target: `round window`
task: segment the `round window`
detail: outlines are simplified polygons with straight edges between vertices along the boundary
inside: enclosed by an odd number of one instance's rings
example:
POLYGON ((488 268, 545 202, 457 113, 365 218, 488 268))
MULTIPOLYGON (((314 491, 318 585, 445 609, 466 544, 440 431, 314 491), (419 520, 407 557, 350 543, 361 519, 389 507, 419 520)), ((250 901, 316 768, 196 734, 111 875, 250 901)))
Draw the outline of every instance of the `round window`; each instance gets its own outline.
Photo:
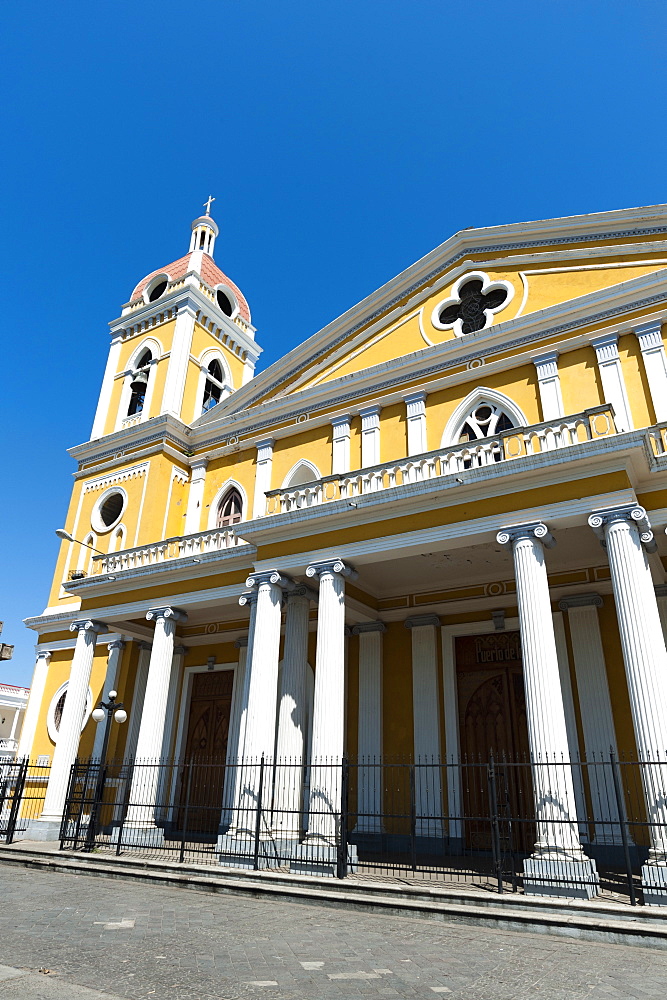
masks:
POLYGON ((160 298, 166 290, 167 286, 167 280, 161 281, 152 288, 148 296, 149 302, 153 302, 160 298))
MULTIPOLYGON (((47 729, 49 737, 54 744, 57 742, 62 722, 63 714, 66 702, 67 692, 69 685, 69 681, 65 681, 55 693, 47 711, 47 729)), ((88 688, 85 706, 81 724, 81 731, 89 719, 92 707, 92 691, 88 688)))
POLYGON ((124 490, 117 487, 106 490, 99 499, 93 511, 91 522, 93 529, 99 533, 104 533, 117 525, 126 507, 127 497, 124 490))
POLYGON ((219 289, 216 294, 217 302, 222 312, 229 317, 231 317, 234 310, 234 306, 229 297, 223 290, 219 289))

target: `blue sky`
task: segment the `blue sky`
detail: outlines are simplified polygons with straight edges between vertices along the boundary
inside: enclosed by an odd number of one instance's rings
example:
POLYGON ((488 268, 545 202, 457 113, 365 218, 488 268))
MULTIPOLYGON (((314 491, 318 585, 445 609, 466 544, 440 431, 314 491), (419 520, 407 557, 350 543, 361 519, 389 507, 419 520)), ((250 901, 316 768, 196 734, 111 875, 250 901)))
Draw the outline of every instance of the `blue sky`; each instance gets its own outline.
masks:
POLYGON ((664 42, 667 16, 664 2, 622 2, 492 3, 415 0, 334 0, 328 4, 291 0, 203 0, 191 5, 170 1, 23 3, 3 5, 0 68, 3 164, 0 200, 3 376, 0 394, 3 471, 0 565, 0 618, 5 620, 3 641, 16 644, 15 659, 2 665, 0 681, 30 683, 34 637, 21 622, 44 608, 57 547, 54 529, 64 521, 74 465, 64 449, 88 438, 108 346, 108 326, 140 277, 187 251, 189 226, 209 192, 217 198, 213 213, 221 229, 215 259, 247 294, 267 365, 460 228, 667 202, 664 42))

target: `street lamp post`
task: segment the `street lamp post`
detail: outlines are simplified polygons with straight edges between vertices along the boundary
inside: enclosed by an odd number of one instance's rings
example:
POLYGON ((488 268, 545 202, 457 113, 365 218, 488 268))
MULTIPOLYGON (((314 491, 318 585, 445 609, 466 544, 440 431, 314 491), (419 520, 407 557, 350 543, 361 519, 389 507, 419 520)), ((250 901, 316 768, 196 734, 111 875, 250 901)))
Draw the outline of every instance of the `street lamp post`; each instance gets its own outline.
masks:
POLYGON ((99 723, 106 719, 103 741, 99 760, 96 785, 90 815, 85 844, 85 850, 92 850, 95 840, 97 820, 103 795, 106 778, 106 759, 110 735, 112 719, 121 724, 127 720, 127 714, 122 703, 116 701, 117 693, 114 689, 108 692, 108 702, 100 702, 98 707, 92 712, 92 717, 95 722, 99 723))

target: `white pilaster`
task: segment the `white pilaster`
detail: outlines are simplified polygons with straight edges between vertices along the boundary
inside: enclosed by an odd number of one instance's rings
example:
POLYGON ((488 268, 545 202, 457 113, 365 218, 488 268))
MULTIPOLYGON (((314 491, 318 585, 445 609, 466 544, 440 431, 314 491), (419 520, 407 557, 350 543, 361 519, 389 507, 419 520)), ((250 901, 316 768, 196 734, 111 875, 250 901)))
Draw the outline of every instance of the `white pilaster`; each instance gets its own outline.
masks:
POLYGON ((21 707, 16 707, 15 709, 11 727, 9 737, 10 741, 14 740, 16 732, 21 711, 22 711, 21 707))
POLYGON ((558 351, 551 351, 532 359, 537 372, 538 383, 543 421, 547 421, 564 416, 564 409, 558 369, 558 351))
POLYGON ((595 828, 595 843, 621 844, 618 812, 608 763, 610 752, 617 753, 616 737, 597 609, 604 603, 598 594, 577 594, 559 601, 559 609, 567 611, 586 757, 588 763, 587 774, 591 791, 591 802, 595 828))
MULTIPOLYGON (((657 864, 666 872, 667 858, 667 767, 665 763, 667 748, 667 653, 661 627, 657 602, 645 549, 654 550, 656 545, 644 507, 628 505, 597 511, 589 517, 589 523, 607 549, 638 752, 641 761, 655 762, 641 769, 650 823, 658 824, 651 828, 651 848, 648 865, 643 869, 643 879, 646 883, 646 868, 657 864)), ((667 892, 667 880, 663 877, 664 891, 667 892)))
POLYGON ((317 597, 307 586, 297 586, 287 597, 284 650, 279 700, 278 725, 276 752, 276 775, 274 801, 274 831, 280 839, 298 839, 301 828, 301 809, 303 790, 303 770, 307 717, 307 700, 308 645, 310 600, 317 597))
MULTIPOLYGON (((178 692, 182 685, 183 665, 189 647, 179 645, 174 647, 171 667, 163 733, 162 746, 160 756, 162 762, 172 758, 172 743, 175 727, 178 692)), ((159 819, 166 819, 170 812, 168 802, 170 781, 173 777, 169 768, 163 767, 160 772, 157 795, 157 801, 160 807, 157 815, 159 819)))
POLYGON ((378 404, 359 410, 362 422, 361 433, 361 463, 364 468, 380 464, 380 414, 381 408, 378 404))
POLYGON ((605 402, 613 406, 616 429, 620 432, 628 431, 633 429, 633 424, 630 407, 623 375, 621 361, 618 350, 618 334, 608 334, 591 340, 591 343, 595 350, 600 378, 602 385, 605 402))
POLYGON ((263 517, 266 513, 266 492, 271 489, 271 478, 274 440, 269 438, 256 444, 257 451, 255 481, 253 505, 253 518, 263 517))
POLYGON ((64 808, 71 767, 77 757, 91 674, 97 636, 108 629, 104 623, 92 620, 82 620, 71 623, 70 630, 77 632, 77 637, 64 707, 51 767, 49 780, 41 819, 49 822, 60 821, 64 808))
POLYGON ((191 469, 190 484, 184 530, 184 534, 192 534, 201 531, 201 519, 206 473, 208 458, 201 458, 192 462, 191 469))
POLYGON ((160 413, 170 413, 182 420, 183 399, 196 316, 195 306, 187 298, 177 304, 177 313, 160 413))
POLYGON ((136 761, 133 774, 130 801, 123 838, 132 837, 131 830, 151 832, 155 829, 157 795, 161 776, 159 764, 162 751, 174 651, 174 636, 177 622, 188 620, 184 611, 171 607, 149 609, 145 616, 148 621, 155 621, 155 626, 144 701, 145 709, 142 713, 136 750, 136 761))
POLYGON ((46 682, 51 655, 51 651, 38 651, 37 655, 30 689, 30 693, 22 728, 16 757, 25 757, 30 755, 35 734, 46 682))
POLYGON ((350 471, 350 415, 345 415, 331 420, 332 428, 332 474, 342 474, 350 471))
POLYGON ((407 452, 408 456, 418 455, 428 451, 427 441, 426 410, 425 406, 426 392, 418 392, 403 397, 406 405, 407 439, 407 452))
POLYGON ((416 816, 416 834, 421 837, 438 838, 443 836, 443 817, 438 676, 438 655, 437 648, 441 624, 437 615, 412 616, 406 620, 405 627, 411 630, 412 648, 412 674, 416 816))
MULTIPOLYGON (((585 863, 578 836, 576 803, 571 768, 563 763, 571 760, 548 583, 544 546, 552 547, 555 543, 546 526, 538 522, 508 527, 497 534, 497 543, 511 547, 514 559, 520 626, 529 743, 531 756, 537 835, 533 858, 585 863)), ((534 872, 534 867, 527 864, 526 872, 534 872)))
POLYGON ((220 833, 234 833, 239 825, 238 820, 240 815, 242 782, 244 778, 244 759, 245 737, 250 680, 249 653, 252 649, 256 618, 257 591, 248 591, 239 596, 240 607, 249 607, 250 613, 248 636, 238 638, 235 645, 239 650, 237 673, 235 677, 226 766, 223 805, 220 826, 220 833))
POLYGON ((359 636, 358 756, 357 833, 380 833, 382 829, 381 819, 382 805, 382 741, 383 637, 387 627, 382 621, 357 624, 352 629, 352 634, 359 636))
POLYGON ((661 332, 661 320, 655 320, 647 323, 638 325, 633 331, 637 338, 639 343, 656 419, 657 422, 667 421, 667 358, 661 332))
POLYGON ((125 751, 125 758, 130 759, 135 757, 144 704, 149 665, 152 646, 147 642, 139 642, 139 650, 133 694, 132 704, 129 714, 129 727, 125 751))
POLYGON ((103 436, 111 401, 115 376, 118 373, 122 340, 122 332, 115 332, 112 339, 95 416, 91 432, 91 441, 103 436))
POLYGON ((345 685, 345 577, 356 578, 356 573, 340 559, 308 565, 306 573, 309 578, 319 578, 319 597, 311 762, 308 837, 309 843, 335 848, 337 823, 341 805, 340 769, 344 751, 345 685))
MULTIPOLYGON (((102 700, 107 697, 110 690, 116 690, 118 670, 125 646, 125 642, 119 638, 108 644, 108 650, 107 669, 102 691, 102 700)), ((106 725, 106 717, 97 725, 91 757, 95 759, 100 758, 106 725)))

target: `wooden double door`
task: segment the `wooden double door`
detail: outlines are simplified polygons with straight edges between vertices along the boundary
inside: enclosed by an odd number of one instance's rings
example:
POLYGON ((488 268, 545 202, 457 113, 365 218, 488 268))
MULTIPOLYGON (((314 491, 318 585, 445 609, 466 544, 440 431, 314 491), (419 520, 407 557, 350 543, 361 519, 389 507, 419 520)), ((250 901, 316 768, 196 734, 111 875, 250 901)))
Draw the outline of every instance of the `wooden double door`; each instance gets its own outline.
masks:
POLYGON ((193 674, 192 681, 184 757, 185 766, 181 768, 177 827, 194 834, 215 836, 220 822, 223 800, 225 769, 231 711, 234 670, 221 670, 193 674))
POLYGON ((494 808, 500 818, 504 839, 512 838, 514 850, 526 850, 534 835, 532 820, 533 800, 525 697, 519 632, 501 632, 475 636, 458 637, 455 643, 461 756, 463 761, 461 773, 465 837, 470 848, 489 849, 491 842, 491 818, 494 808), (487 765, 492 756, 496 763, 494 785, 490 786, 487 765))

